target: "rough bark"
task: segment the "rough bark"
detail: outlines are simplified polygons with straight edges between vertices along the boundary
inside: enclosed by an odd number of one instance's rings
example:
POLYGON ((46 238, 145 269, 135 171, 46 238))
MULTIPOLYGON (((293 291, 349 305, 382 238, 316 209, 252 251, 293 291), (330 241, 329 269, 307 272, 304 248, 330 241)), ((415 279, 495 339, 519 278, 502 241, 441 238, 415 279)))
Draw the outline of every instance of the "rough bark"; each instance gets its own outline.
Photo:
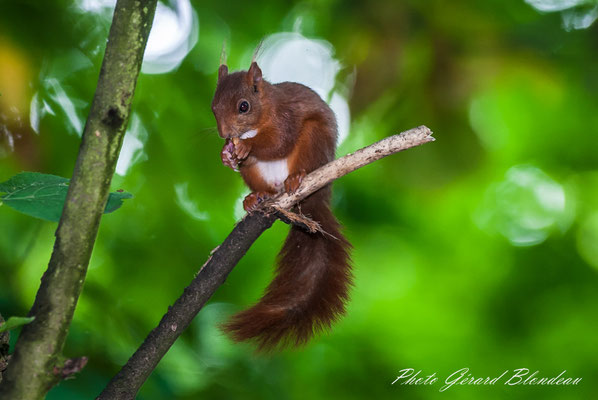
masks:
POLYGON ((0 398, 26 400, 42 399, 50 388, 64 376, 61 372, 67 367, 61 353, 82 287, 101 218, 109 192, 109 188, 128 121, 133 96, 155 10, 157 0, 118 0, 116 5, 105 53, 96 90, 84 131, 80 148, 62 215, 56 233, 56 239, 52 255, 29 315, 35 316, 35 320, 23 328, 15 347, 15 351, 0 385, 0 398))
MULTIPOLYGON (((10 335, 9 330, 5 332, 0 332, 0 384, 2 381, 3 373, 7 367, 8 363, 10 357, 8 353, 9 351, 9 347, 10 335)), ((0 315, 0 325, 5 322, 1 314, 0 315)))

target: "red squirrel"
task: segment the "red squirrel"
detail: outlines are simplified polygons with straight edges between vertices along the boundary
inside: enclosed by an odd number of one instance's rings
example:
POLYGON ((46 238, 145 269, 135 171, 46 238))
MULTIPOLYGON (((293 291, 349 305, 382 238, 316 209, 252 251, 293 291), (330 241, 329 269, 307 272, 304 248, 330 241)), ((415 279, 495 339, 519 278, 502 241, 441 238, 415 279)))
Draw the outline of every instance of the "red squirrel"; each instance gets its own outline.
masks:
MULTIPOLYGON (((294 192, 306 174, 333 160, 335 155, 337 128, 334 113, 318 94, 304 85, 288 82, 271 84, 262 78, 262 72, 257 63, 253 62, 248 70, 229 74, 226 64, 219 66, 217 87, 212 104, 212 110, 216 118, 219 135, 227 140, 221 154, 223 164, 238 171, 252 192, 245 198, 243 204, 246 211, 251 212, 264 200, 283 191, 294 192)), ((222 328, 236 341, 255 340, 260 351, 287 345, 299 346, 306 343, 315 333, 326 329, 344 313, 352 278, 349 252, 351 245, 340 232, 340 226, 330 209, 331 188, 329 184, 298 203, 300 212, 318 222, 326 233, 311 233, 293 225, 279 255, 276 275, 259 302, 252 307, 233 316, 222 328)))

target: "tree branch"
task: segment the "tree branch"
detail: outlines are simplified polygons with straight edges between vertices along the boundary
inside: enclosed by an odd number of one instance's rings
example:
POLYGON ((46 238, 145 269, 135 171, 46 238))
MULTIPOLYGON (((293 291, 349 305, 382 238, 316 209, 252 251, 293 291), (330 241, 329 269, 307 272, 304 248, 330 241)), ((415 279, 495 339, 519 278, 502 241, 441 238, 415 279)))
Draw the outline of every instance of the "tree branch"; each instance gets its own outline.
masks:
POLYGON ((388 137, 377 142, 371 145, 346 155, 327 164, 314 171, 305 177, 296 192, 289 194, 283 193, 271 202, 264 205, 284 209, 289 209, 299 201, 331 182, 351 172, 364 166, 387 156, 434 140, 431 130, 425 126, 420 126, 399 134, 388 137))
MULTIPOLYGON (((4 332, 0 332, 0 382, 2 382, 3 373, 7 367, 10 356, 8 355, 9 350, 10 332, 6 331, 4 332)), ((5 322, 1 314, 0 315, 0 325, 5 322)))
POLYGON ((29 316, 35 316, 35 320, 23 328, 16 345, 11 361, 0 385, 0 399, 34 400, 43 398, 49 389, 61 379, 62 375, 55 371, 73 370, 72 365, 65 365, 61 354, 68 330, 83 284, 102 213, 106 203, 111 181, 129 117, 132 99, 153 19, 157 0, 117 0, 105 54, 96 90, 84 131, 80 148, 62 215, 56 233, 56 240, 48 268, 44 275, 29 316))
POLYGON ((214 250, 195 278, 164 316, 157 327, 153 329, 143 343, 95 400, 133 400, 139 389, 177 338, 187 327, 216 290, 225 280, 228 275, 257 238, 272 225, 276 218, 274 210, 286 210, 307 196, 336 179, 365 165, 391 154, 432 141, 431 131, 424 125, 399 134, 389 137, 358 151, 331 162, 306 176, 297 191, 291 195, 284 194, 270 202, 264 204, 262 208, 263 212, 253 212, 240 221, 221 245, 214 250))

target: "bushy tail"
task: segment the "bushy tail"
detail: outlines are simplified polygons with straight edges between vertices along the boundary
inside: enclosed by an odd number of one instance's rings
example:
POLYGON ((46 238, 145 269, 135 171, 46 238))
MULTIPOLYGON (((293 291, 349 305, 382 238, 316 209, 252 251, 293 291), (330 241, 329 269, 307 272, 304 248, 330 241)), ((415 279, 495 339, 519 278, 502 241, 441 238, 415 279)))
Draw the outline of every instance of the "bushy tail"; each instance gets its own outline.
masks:
POLYGON ((255 340, 258 345, 258 350, 269 350, 281 345, 301 345, 307 342, 314 334, 327 328, 344 313, 352 278, 349 253, 350 245, 340 232, 340 226, 329 208, 330 187, 328 186, 309 196, 300 205, 301 212, 319 223, 327 234, 317 233, 309 233, 293 225, 279 255, 276 275, 259 302, 252 307, 233 316, 222 328, 236 341, 255 340))

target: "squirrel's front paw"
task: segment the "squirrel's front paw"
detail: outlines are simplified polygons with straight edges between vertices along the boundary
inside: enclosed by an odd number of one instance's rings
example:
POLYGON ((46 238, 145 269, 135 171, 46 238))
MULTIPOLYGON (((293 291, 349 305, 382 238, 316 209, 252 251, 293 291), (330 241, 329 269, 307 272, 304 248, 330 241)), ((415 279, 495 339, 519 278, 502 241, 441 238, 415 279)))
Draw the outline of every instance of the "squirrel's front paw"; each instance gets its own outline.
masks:
POLYGON ((248 157, 249 153, 251 150, 251 145, 247 143, 247 140, 243 140, 238 138, 234 138, 233 140, 234 146, 234 154, 239 161, 244 160, 248 157))
POLYGON ((288 178, 284 181, 285 191, 288 193, 293 193, 297 190, 301 183, 303 179, 306 175, 306 171, 302 169, 300 172, 291 175, 287 177, 288 178))
POLYGON ((231 140, 227 139, 223 148, 221 152, 221 158, 223 165, 227 166, 236 171, 238 171, 238 162, 237 158, 235 154, 235 146, 231 140))
POLYGON ((254 210, 265 200, 271 197, 268 193, 264 192, 253 192, 246 196, 243 202, 243 206, 246 212, 250 212, 254 210))

